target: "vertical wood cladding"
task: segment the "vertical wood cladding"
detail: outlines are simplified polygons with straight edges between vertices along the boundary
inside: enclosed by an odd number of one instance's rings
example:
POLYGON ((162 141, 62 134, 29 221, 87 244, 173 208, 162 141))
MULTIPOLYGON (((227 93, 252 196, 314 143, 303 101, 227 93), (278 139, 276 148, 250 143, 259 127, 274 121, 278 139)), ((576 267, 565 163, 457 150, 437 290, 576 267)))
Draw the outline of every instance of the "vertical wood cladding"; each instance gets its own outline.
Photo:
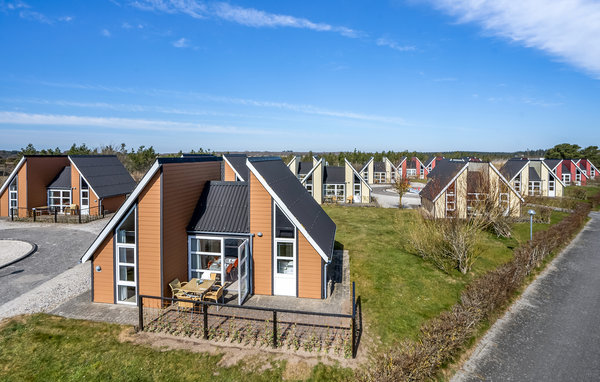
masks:
MULTIPOLYGON (((117 195, 119 196, 110 197, 103 199, 102 202, 103 209, 108 213, 109 212, 114 212, 118 210, 120 206, 124 203, 126 199, 126 195, 117 195)), ((92 200, 89 202, 91 203, 94 201, 92 200)), ((97 199, 95 195, 93 196, 97 199)), ((102 212, 101 210, 100 213, 102 212)))
POLYGON ((273 268, 272 259, 272 199, 266 190, 260 183, 253 173, 250 173, 250 231, 256 235, 258 232, 262 232, 263 237, 254 236, 253 243, 253 266, 254 294, 265 295, 272 295, 272 272, 273 268))
POLYGON ((8 186, 5 191, 0 195, 0 217, 4 217, 8 216, 8 186))
POLYGON ((299 236, 298 241, 298 297, 305 298, 321 298, 322 286, 322 276, 321 271, 323 262, 321 257, 300 231, 297 231, 299 236))
POLYGON ((77 205, 79 209, 80 207, 81 209, 80 191, 81 193, 80 180, 80 175, 76 168, 72 163, 71 165, 71 186, 72 192, 71 199, 71 203, 77 205))
POLYGON ((223 163, 224 169, 224 181, 234 181, 236 180, 236 176, 235 173, 228 163, 224 161, 223 163))
POLYGON ((67 157, 49 157, 28 157, 24 166, 26 168, 26 177, 19 174, 19 206, 30 208, 29 209, 48 205, 47 194, 47 186, 65 167, 69 165, 69 161, 67 157), (21 199, 26 189, 27 198, 23 198, 24 203, 26 199, 26 204, 21 205, 21 199), (21 190, 21 185, 22 181, 26 183, 21 190))
POLYGON ((114 235, 110 234, 104 241, 96 251, 92 257, 92 268, 94 273, 93 280, 93 294, 92 298, 94 302, 110 303, 114 303, 114 277, 115 273, 114 266, 114 254, 113 239, 114 235), (96 266, 101 266, 101 272, 96 272, 96 266))
POLYGON ((160 264, 160 234, 161 226, 160 205, 161 183, 160 172, 158 172, 145 187, 138 199, 138 224, 137 228, 138 232, 138 294, 143 294, 155 296, 161 296, 160 277, 161 273, 160 264))
POLYGON ((28 173, 28 163, 26 162, 21 168, 18 172, 18 177, 17 181, 18 187, 18 205, 19 209, 18 214, 19 217, 27 217, 28 199, 27 177, 28 173))
POLYGON ((163 285, 162 290, 165 296, 170 296, 171 292, 168 283, 174 279, 187 280, 188 276, 188 262, 187 227, 207 181, 214 180, 220 180, 221 175, 220 162, 213 162, 183 163, 164 164, 162 181, 163 193, 163 285))

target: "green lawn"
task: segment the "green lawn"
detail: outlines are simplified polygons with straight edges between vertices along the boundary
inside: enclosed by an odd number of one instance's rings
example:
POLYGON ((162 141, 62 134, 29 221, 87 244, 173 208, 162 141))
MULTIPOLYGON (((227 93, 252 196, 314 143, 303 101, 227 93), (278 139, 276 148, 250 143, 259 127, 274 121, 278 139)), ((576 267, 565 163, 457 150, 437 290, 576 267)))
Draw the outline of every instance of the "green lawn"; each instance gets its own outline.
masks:
MULTIPOLYGON (((264 368, 264 360, 249 360, 233 367, 225 367, 218 364, 222 355, 211 355, 207 353, 194 353, 181 350, 161 351, 145 346, 119 341, 119 336, 126 327, 118 325, 67 319, 42 314, 38 314, 10 321, 0 328, 0 381, 152 381, 280 381, 285 372, 286 361, 271 362, 271 368, 264 368)), ((341 380, 349 375, 350 370, 318 364, 309 376, 309 380, 341 380)))
MULTIPOLYGON (((389 344, 395 340, 406 338, 415 338, 422 323, 449 308, 458 301, 461 292, 472 278, 490 270, 511 259, 513 249, 522 241, 526 241, 529 236, 529 223, 516 223, 512 239, 499 239, 490 234, 485 234, 483 241, 485 249, 474 265, 472 272, 464 276, 457 271, 447 274, 407 250, 406 245, 407 232, 419 213, 413 210, 327 206, 326 211, 336 223, 338 228, 336 238, 339 244, 350 251, 351 280, 356 282, 357 293, 361 295, 365 319, 371 330, 371 334, 377 335, 384 344, 389 344)), ((567 215, 563 213, 553 213, 552 220, 555 222, 567 215)), ((547 229, 548 224, 534 224, 534 230, 547 229)))

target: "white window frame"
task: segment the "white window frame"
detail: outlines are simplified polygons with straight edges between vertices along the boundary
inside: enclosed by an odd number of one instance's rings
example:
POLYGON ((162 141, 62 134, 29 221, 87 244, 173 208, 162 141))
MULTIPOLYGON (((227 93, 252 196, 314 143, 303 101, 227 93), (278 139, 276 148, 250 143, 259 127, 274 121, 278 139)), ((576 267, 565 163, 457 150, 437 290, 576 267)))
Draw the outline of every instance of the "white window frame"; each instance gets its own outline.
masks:
POLYGON ((516 176, 514 180, 514 188, 517 192, 521 192, 521 174, 520 174, 516 176))
POLYGON ((8 188, 9 198, 9 214, 11 210, 12 211, 16 210, 16 214, 18 215, 18 175, 16 175, 10 184, 8 188))
POLYGON ((505 192, 500 192, 499 195, 499 205, 501 208, 505 207, 504 212, 504 214, 507 214, 509 212, 510 208, 510 195, 508 192, 504 193, 505 192))
POLYGON ((540 181, 529 181, 528 194, 530 196, 541 196, 542 190, 542 182, 540 181))
POLYGON ((308 191, 311 196, 313 196, 313 181, 312 174, 306 181, 304 185, 305 189, 308 191))
POLYGON ((569 186, 571 183, 571 174, 569 173, 563 173, 562 176, 563 183, 567 186, 569 186))
POLYGON ((576 172, 575 182, 576 180, 576 185, 579 186, 581 185, 581 177, 582 179, 581 173, 578 169, 576 172))
POLYGON ((130 212, 124 217, 121 222, 116 228, 114 232, 115 254, 114 252, 115 260, 115 299, 117 304, 137 305, 138 287, 137 283, 138 279, 137 268, 137 243, 138 237, 137 232, 138 228, 137 223, 137 205, 134 205, 130 212), (118 238, 118 230, 133 213, 134 221, 135 243, 119 243, 118 238), (123 301, 119 301, 119 286, 134 287, 135 289, 135 302, 123 301), (134 281, 124 281, 120 280, 120 266, 133 266, 134 272, 134 281), (120 262, 119 250, 120 248, 133 249, 134 253, 134 262, 132 263, 120 262))
POLYGON ((445 204, 446 211, 446 217, 448 214, 448 212, 455 212, 456 210, 456 186, 454 183, 454 189, 451 193, 450 188, 449 186, 447 190, 446 191, 445 199, 446 205, 445 204), (451 208, 448 206, 452 206, 451 208))
POLYGON ((83 215, 89 214, 90 210, 90 188, 88 183, 82 178, 84 177, 80 177, 80 210, 83 215), (84 193, 88 195, 84 197, 84 193), (86 204, 84 204, 84 201, 86 201, 86 204))
POLYGON ((374 172, 374 182, 377 183, 385 183, 386 179, 386 173, 384 172, 374 172))
POLYGON ((49 211, 53 211, 57 208, 59 213, 64 213, 65 207, 69 207, 72 203, 72 194, 71 190, 61 189, 47 189, 47 204, 49 211), (60 199, 61 203, 59 204, 54 204, 53 199, 60 199), (55 192, 59 192, 61 196, 57 197, 52 194, 55 192), (63 204, 64 200, 68 200, 68 204, 63 204))
MULTIPOLYGON (((297 227, 292 223, 294 227, 294 238, 280 238, 276 236, 277 219, 276 212, 278 207, 290 222, 292 221, 274 201, 273 206, 273 230, 272 234, 273 240, 273 268, 274 284, 278 281, 276 279, 290 280, 294 279, 295 283, 294 288, 295 293, 292 295, 296 296, 298 292, 297 268, 298 264, 297 259, 297 248, 296 241, 298 233, 297 227), (292 274, 278 273, 278 260, 290 261, 290 257, 278 256, 278 243, 283 243, 292 244, 292 251, 293 255, 292 258, 293 270, 292 274)), ((276 295, 280 294, 275 291, 276 285, 273 285, 273 294, 276 295)))
MULTIPOLYGON (((210 279, 210 275, 214 273, 222 275, 221 276, 222 281, 223 279, 225 263, 224 254, 225 248, 224 237, 201 235, 188 235, 188 281, 195 277, 191 276, 193 272, 202 273, 202 279, 210 279), (220 270, 217 271, 208 269, 196 268, 192 268, 192 257, 197 255, 199 256, 198 262, 199 266, 201 264, 200 257, 203 256, 220 256, 220 270), (193 240, 207 240, 220 241, 220 252, 192 251, 191 242, 193 240)), ((199 244, 197 248, 200 248, 199 244)))
POLYGON ((408 177, 412 177, 410 176, 416 177, 417 175, 417 170, 415 169, 407 169, 406 174, 407 172, 406 176, 408 177))
POLYGON ((331 183, 333 184, 324 184, 323 187, 323 196, 325 200, 334 200, 343 202, 346 198, 346 194, 345 185, 344 183, 336 184, 331 183), (339 190, 342 190, 343 192, 340 200, 339 190), (333 190, 333 194, 331 194, 330 190, 333 190))

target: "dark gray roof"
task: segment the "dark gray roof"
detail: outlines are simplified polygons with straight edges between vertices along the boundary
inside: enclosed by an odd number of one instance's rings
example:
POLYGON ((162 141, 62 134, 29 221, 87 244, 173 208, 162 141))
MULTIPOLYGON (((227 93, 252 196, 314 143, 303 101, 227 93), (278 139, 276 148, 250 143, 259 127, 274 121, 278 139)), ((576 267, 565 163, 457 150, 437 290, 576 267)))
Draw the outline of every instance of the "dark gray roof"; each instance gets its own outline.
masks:
POLYGON ((210 181, 207 182, 188 226, 188 231, 199 232, 245 233, 250 233, 249 220, 248 182, 234 182, 210 181))
POLYGON ((562 160, 560 159, 544 159, 545 164, 552 170, 560 164, 562 160))
POLYGON ((215 155, 210 154, 192 153, 194 154, 188 153, 184 153, 180 156, 183 158, 195 158, 208 157, 212 157, 215 155))
POLYGON ((434 156, 432 157, 430 157, 423 162, 424 166, 427 167, 437 158, 434 156))
POLYGON ((528 160, 519 158, 512 158, 507 161, 499 170, 502 175, 509 181, 513 179, 518 173, 522 171, 524 167, 528 164, 528 160))
POLYGON ((383 162, 374 162, 374 172, 385 172, 385 163, 383 162))
POLYGON ((564 163, 562 165, 562 171, 560 172, 565 173, 570 173, 571 171, 569 166, 564 163))
POLYGON ((407 160, 407 169, 416 169, 418 164, 418 162, 416 158, 411 158, 407 160))
POLYGON ((325 166, 323 178, 323 184, 340 184, 345 183, 345 167, 339 166, 325 166))
POLYGON ((83 155, 81 156, 69 156, 70 159, 81 173, 98 197, 101 198, 131 193, 137 184, 123 165, 115 155, 83 155))
POLYGON ((247 165, 246 166, 247 155, 243 154, 227 154, 223 156, 225 157, 238 174, 242 177, 244 181, 248 181, 249 171, 247 165))
POLYGON ((529 167, 529 181, 541 181, 541 178, 537 171, 534 167, 529 167))
POLYGON ((311 162, 299 162, 298 173, 299 174, 308 174, 313 167, 313 163, 311 162))
POLYGON ((249 158, 251 163, 264 179, 274 192, 281 200, 285 206, 306 230, 308 234, 320 248, 330 260, 333 252, 336 225, 320 206, 287 168, 283 162, 279 159, 257 158, 249 158))
POLYGON ((408 157, 404 156, 402 157, 395 163, 393 164, 397 167, 399 167, 402 163, 403 162, 408 159, 406 158, 408 157))
POLYGON ((436 166, 429 181, 420 193, 421 196, 429 200, 433 201, 450 182, 460 171, 460 170, 468 164, 461 161, 457 161, 441 160, 436 166))
POLYGON ((71 190, 71 166, 65 166, 61 172, 57 176, 47 187, 53 189, 66 189, 71 190))

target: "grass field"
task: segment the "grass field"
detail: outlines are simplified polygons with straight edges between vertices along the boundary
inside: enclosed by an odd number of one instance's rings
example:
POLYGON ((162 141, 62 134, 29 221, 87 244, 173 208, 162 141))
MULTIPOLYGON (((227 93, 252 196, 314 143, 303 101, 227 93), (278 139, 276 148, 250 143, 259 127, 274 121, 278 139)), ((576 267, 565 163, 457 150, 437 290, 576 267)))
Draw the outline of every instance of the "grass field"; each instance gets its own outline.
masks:
MULTIPOLYGON (((407 233, 417 216, 418 211, 389 209, 327 206, 326 211, 338 225, 337 241, 350 251, 351 279, 356 282, 357 293, 361 295, 366 322, 371 327, 371 334, 377 335, 384 345, 402 338, 415 338, 422 323, 450 307, 458 301, 461 292, 473 277, 486 272, 511 259, 512 250, 521 242, 529 239, 529 223, 519 223, 514 225, 513 237, 509 239, 500 239, 488 233, 483 238, 484 250, 469 274, 463 275, 457 271, 446 274, 430 263, 411 253, 406 246, 407 233)), ((567 214, 554 212, 552 216, 553 224, 563 218, 567 214)), ((534 231, 548 228, 549 224, 534 224, 534 231)))

